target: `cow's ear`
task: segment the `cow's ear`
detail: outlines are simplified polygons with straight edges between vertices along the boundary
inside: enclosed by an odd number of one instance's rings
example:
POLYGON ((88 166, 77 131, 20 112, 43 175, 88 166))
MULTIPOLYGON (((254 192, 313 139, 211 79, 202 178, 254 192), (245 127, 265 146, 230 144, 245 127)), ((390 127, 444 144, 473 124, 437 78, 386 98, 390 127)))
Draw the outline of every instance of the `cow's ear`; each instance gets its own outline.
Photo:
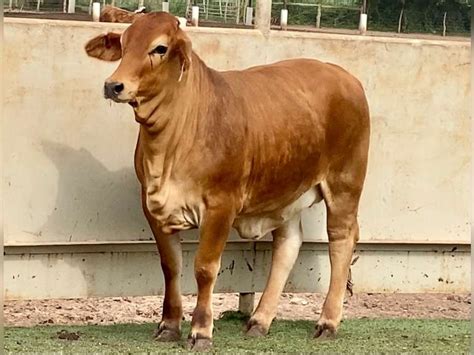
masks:
POLYGON ((91 57, 97 58, 101 60, 108 61, 116 61, 122 58, 122 53, 121 44, 120 40, 121 34, 111 32, 106 34, 100 35, 90 40, 85 46, 85 50, 87 54, 91 57))
POLYGON ((186 35, 182 29, 178 28, 178 30, 176 34, 176 38, 174 48, 175 46, 175 52, 179 57, 181 65, 185 71, 188 70, 191 64, 192 52, 192 45, 191 41, 187 35, 186 35))

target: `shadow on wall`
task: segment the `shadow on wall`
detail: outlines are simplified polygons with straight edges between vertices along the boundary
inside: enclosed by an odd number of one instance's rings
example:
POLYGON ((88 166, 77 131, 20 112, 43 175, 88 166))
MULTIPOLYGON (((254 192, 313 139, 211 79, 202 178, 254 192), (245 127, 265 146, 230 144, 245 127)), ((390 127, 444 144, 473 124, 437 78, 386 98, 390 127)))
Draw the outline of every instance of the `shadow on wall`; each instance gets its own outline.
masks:
POLYGON ((57 240, 66 242, 92 240, 104 241, 127 240, 149 240, 153 238, 143 215, 140 199, 140 187, 133 168, 126 168, 116 171, 110 171, 88 151, 82 148, 77 150, 62 144, 48 141, 42 143, 43 150, 56 167, 58 171, 58 189, 55 207, 44 226, 40 229, 41 233, 51 235, 57 240))

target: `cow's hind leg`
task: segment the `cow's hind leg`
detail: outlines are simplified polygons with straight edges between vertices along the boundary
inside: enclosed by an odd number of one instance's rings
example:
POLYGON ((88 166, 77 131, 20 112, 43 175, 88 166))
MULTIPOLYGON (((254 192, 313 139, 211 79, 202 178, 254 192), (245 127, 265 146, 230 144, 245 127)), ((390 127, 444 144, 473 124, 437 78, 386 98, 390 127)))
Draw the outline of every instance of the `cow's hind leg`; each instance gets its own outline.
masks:
POLYGON ((273 232, 273 250, 271 270, 268 281, 263 294, 256 310, 250 319, 247 326, 247 335, 252 336, 262 336, 267 334, 272 321, 276 315, 278 302, 289 275, 297 258, 302 242, 302 235, 301 218, 299 214, 273 232))
POLYGON ((354 248, 359 236, 357 217, 358 206, 364 175, 364 170, 354 173, 338 171, 338 173, 330 174, 325 181, 321 183, 321 189, 327 206, 327 228, 329 243, 329 252, 331 272, 329 289, 323 306, 321 316, 317 323, 314 337, 321 339, 334 337, 342 317, 343 301, 348 280, 350 264, 354 248))

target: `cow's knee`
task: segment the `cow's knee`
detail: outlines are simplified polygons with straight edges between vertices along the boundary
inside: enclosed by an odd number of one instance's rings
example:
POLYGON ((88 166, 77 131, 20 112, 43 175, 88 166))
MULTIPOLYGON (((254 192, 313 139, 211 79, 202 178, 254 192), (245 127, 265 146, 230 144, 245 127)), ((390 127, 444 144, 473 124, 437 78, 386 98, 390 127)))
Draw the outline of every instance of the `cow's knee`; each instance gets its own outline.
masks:
POLYGON ((214 282, 216 275, 216 269, 213 265, 209 264, 197 264, 194 271, 197 284, 200 286, 208 285, 214 282))

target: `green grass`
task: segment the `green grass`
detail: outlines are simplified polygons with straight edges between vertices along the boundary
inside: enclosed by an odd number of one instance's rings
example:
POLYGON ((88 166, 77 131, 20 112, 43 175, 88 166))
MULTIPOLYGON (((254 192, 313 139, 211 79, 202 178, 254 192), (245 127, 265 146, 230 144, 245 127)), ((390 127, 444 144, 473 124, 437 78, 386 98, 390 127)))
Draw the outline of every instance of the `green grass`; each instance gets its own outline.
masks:
MULTIPOLYGON (((215 322, 214 345, 213 352, 221 352, 240 353, 244 352, 257 353, 265 352, 332 353, 340 354, 369 352, 376 353, 412 353, 416 352, 433 353, 468 353, 470 341, 470 321, 443 320, 363 319, 346 320, 342 324, 336 340, 316 341, 311 338, 314 323, 309 321, 275 321, 268 336, 260 339, 246 338, 242 333, 243 324, 242 320, 232 315, 226 318, 215 322)), ((5 350, 16 354, 20 352, 73 353, 156 353, 185 352, 183 345, 190 326, 186 321, 183 327, 183 337, 181 343, 169 344, 158 343, 152 339, 152 333, 155 328, 155 324, 122 324, 106 326, 40 326, 29 328, 5 328, 5 350), (57 334, 61 330, 72 332, 78 332, 81 337, 77 340, 59 340, 57 334)))

